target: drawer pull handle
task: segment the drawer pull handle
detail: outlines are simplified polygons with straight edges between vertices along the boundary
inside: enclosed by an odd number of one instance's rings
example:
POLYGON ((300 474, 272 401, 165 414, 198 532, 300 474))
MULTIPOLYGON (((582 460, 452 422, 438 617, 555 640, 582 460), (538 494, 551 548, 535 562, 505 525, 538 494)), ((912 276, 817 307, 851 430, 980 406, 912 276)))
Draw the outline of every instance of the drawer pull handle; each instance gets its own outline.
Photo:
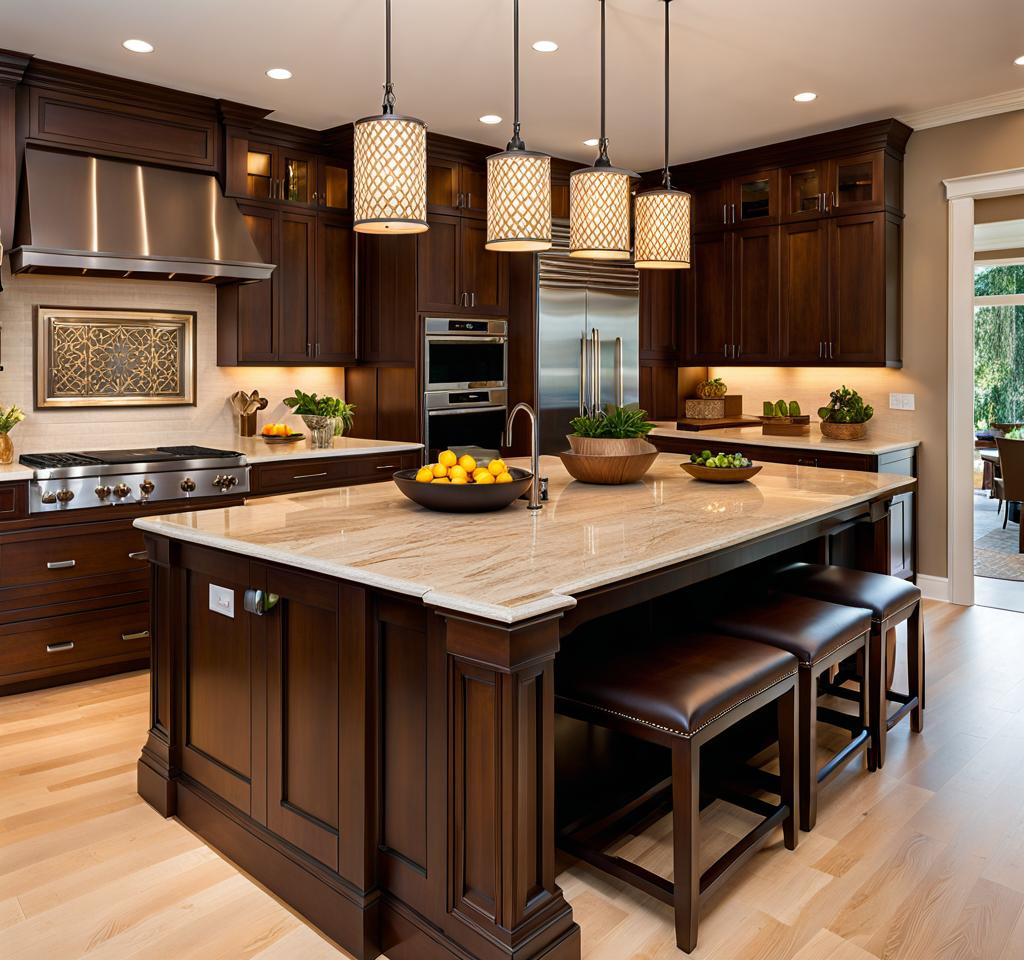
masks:
POLYGON ((128 556, 129 559, 144 561, 148 561, 148 556, 146 550, 130 552, 129 551, 128 556))
POLYGON ((298 475, 293 475, 293 480, 310 479, 314 478, 325 477, 328 475, 326 471, 322 472, 298 475))
POLYGON ((375 468, 378 470, 392 470, 397 469, 397 465, 393 464, 388 464, 384 465, 380 465, 375 468))
POLYGON ((70 650, 74 648, 74 642, 69 641, 65 642, 46 644, 46 653, 51 653, 62 652, 70 650))
POLYGON ((126 642, 150 638, 150 630, 143 630, 132 633, 122 633, 122 640, 126 642))
POLYGON ((58 561, 46 562, 47 569, 52 570, 72 568, 76 566, 76 560, 67 560, 63 561, 58 561))

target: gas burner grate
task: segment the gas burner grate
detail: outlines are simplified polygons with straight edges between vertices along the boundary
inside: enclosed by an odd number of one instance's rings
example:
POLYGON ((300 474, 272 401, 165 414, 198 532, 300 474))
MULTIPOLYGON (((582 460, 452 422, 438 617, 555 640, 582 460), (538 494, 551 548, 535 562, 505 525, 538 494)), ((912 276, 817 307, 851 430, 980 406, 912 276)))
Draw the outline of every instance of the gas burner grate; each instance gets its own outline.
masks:
POLYGON ((166 446, 156 448, 159 452, 190 459, 205 458, 226 458, 242 456, 238 451, 227 451, 192 445, 166 446))
POLYGON ((37 469, 54 469, 70 467, 99 465, 103 462, 94 457, 75 453, 44 453, 42 454, 22 454, 19 458, 20 464, 37 469))

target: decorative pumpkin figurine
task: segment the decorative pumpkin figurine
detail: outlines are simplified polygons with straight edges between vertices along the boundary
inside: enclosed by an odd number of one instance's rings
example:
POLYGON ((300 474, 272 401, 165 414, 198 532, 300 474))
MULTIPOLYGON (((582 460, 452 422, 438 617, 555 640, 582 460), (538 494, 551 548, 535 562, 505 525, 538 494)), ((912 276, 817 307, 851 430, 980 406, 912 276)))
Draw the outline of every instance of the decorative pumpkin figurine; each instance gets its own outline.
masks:
POLYGON ((702 399, 718 399, 726 396, 728 390, 727 386, 721 378, 715 378, 711 380, 705 380, 699 383, 696 389, 698 397, 702 399))

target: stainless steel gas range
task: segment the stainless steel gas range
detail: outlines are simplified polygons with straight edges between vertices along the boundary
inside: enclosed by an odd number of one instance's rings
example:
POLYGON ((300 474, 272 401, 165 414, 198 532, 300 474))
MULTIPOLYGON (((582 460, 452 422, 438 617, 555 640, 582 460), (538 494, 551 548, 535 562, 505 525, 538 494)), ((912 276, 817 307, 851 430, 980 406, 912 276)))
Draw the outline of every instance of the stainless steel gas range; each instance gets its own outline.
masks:
POLYGON ((249 469, 244 454, 196 446, 167 446, 163 447, 88 452, 23 454, 18 461, 34 469, 34 477, 29 486, 29 510, 34 514, 65 510, 108 508, 129 504, 141 505, 161 501, 208 498, 220 494, 249 492, 249 469))

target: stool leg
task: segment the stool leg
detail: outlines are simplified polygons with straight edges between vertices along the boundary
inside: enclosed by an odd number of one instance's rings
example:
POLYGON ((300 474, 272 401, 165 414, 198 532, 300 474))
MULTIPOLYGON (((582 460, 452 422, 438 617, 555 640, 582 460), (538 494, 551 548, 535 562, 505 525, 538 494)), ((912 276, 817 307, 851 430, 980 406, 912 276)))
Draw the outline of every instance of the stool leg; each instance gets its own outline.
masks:
MULTIPOLYGON (((865 729, 869 730, 869 742, 865 755, 868 772, 874 772, 877 768, 877 750, 873 732, 871 705, 871 690, 874 677, 871 671, 870 657, 864 655, 863 660, 863 669, 861 687, 860 711, 861 721, 865 729)), ((866 644, 870 647, 870 635, 866 644)))
MULTIPOLYGON (((798 841, 797 825, 802 815, 799 797, 798 781, 803 775, 803 763, 798 777, 796 758, 798 741, 803 745, 798 725, 797 688, 792 688, 777 701, 780 777, 780 801, 789 807, 790 812, 783 822, 784 844, 786 849, 794 850, 798 841)), ((814 753, 812 749, 812 765, 810 771, 812 786, 812 796, 816 794, 816 771, 813 765, 814 753)), ((817 682, 813 677, 808 686, 813 690, 817 682)), ((801 669, 801 674, 811 674, 810 670, 801 669)), ((810 716, 815 717, 815 709, 810 716)))
MULTIPOLYGON (((816 745, 817 723, 817 690, 816 675, 810 667, 800 665, 798 679, 798 701, 799 727, 798 737, 799 769, 798 773, 800 808, 800 828, 807 833, 815 827, 817 811, 817 760, 816 745)), ((785 731, 782 727, 783 698, 779 702, 779 721, 780 765, 785 731)))
POLYGON ((921 618, 921 605, 919 602, 907 622, 908 693, 918 698, 918 706, 911 711, 911 730, 919 734, 923 728, 924 674, 924 633, 921 618))
POLYGON ((886 747, 887 721, 886 713, 887 703, 885 686, 887 674, 885 651, 886 644, 880 628, 880 624, 873 622, 869 639, 868 672, 870 681, 869 690, 869 702, 871 714, 870 731, 874 748, 876 769, 882 769, 885 761, 886 747))
POLYGON ((677 944, 680 950, 688 954, 696 947, 700 904, 699 835, 700 763, 700 747, 693 745, 690 739, 680 739, 674 745, 672 751, 673 836, 674 860, 674 901, 677 944))

